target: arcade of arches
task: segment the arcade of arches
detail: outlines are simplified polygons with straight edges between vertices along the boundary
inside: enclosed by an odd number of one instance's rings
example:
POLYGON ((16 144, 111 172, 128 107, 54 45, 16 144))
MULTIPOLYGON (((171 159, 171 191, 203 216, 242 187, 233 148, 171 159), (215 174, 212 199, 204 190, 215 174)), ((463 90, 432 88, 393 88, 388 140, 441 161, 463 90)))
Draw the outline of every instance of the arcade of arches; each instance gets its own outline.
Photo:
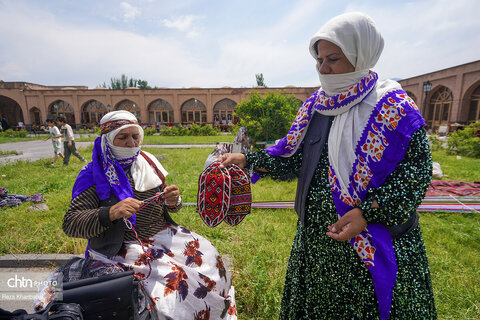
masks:
POLYGON ((442 126, 448 130, 454 130, 457 128, 480 120, 480 60, 477 61, 438 71, 406 79, 400 80, 399 82, 412 99, 415 101, 426 121, 428 130, 435 133, 442 126), (430 91, 424 91, 424 85, 427 82, 431 84, 430 91))
POLYGON ((114 110, 127 110, 135 114, 141 124, 148 126, 157 125, 161 126, 182 124, 186 125, 194 123, 224 125, 234 124, 237 119, 233 116, 237 104, 248 97, 252 91, 266 92, 277 91, 295 95, 299 100, 305 101, 317 88, 311 87, 257 88, 209 88, 171 89, 167 88, 148 90, 130 88, 123 90, 89 89, 83 86, 73 87, 51 87, 21 82, 0 82, 0 115, 5 115, 11 127, 18 127, 20 122, 29 127, 43 124, 46 119, 52 119, 58 116, 64 116, 67 122, 75 128, 90 128, 98 125, 101 118, 108 112, 114 110))
MULTIPOLYGON (((164 88, 149 90, 130 88, 123 90, 108 90, 104 88, 89 89, 85 86, 67 87, 51 87, 23 82, 5 82, 0 80, 0 116, 5 117, 10 127, 14 128, 24 125, 28 127, 44 123, 46 119, 62 115, 72 125, 77 128, 98 126, 99 121, 104 114, 113 110, 127 110, 135 114, 141 123, 148 126, 155 125, 188 124, 192 123, 226 125, 235 123, 234 111, 236 105, 244 99, 248 99, 250 93, 254 91, 262 93, 273 91, 279 91, 294 95, 297 99, 304 101, 315 91, 316 87, 299 87, 289 86, 282 88, 266 88, 262 87, 250 88, 199 88, 177 89, 164 88)), ((442 126, 459 127, 480 120, 480 60, 398 81, 416 103, 426 120, 429 130, 433 131, 442 126), (431 86, 430 91, 424 92, 424 85, 427 81, 431 86)))

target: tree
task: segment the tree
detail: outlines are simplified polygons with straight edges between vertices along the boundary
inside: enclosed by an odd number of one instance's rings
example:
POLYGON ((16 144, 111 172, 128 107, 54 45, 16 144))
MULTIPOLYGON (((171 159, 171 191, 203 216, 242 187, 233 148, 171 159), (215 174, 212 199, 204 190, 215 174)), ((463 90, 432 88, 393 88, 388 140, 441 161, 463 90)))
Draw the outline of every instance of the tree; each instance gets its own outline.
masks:
POLYGON ((250 94, 249 100, 245 100, 236 106, 235 116, 239 117, 239 125, 245 127, 253 144, 257 141, 275 140, 283 137, 287 134, 296 115, 301 101, 293 95, 282 92, 268 92, 262 97, 257 91, 250 94))
POLYGON ((267 87, 264 81, 264 78, 263 73, 260 73, 255 75, 256 79, 257 86, 260 86, 267 87))
MULTIPOLYGON (((113 78, 113 76, 110 80, 110 84, 107 89, 112 89, 121 90, 125 89, 129 87, 136 87, 140 89, 152 89, 152 87, 148 86, 148 82, 145 80, 130 78, 124 74, 122 74, 120 78, 113 78)), ((105 81, 101 86, 106 88, 107 87, 105 83, 105 81)))

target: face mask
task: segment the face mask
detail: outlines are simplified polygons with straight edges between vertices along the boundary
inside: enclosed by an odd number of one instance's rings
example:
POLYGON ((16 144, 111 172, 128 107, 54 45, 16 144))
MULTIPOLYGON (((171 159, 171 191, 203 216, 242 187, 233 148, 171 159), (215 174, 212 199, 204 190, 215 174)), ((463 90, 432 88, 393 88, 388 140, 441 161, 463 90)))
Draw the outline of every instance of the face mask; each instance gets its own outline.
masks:
POLYGON ((112 153, 117 160, 123 160, 131 158, 136 157, 140 150, 140 147, 120 147, 112 145, 110 145, 110 148, 112 153))

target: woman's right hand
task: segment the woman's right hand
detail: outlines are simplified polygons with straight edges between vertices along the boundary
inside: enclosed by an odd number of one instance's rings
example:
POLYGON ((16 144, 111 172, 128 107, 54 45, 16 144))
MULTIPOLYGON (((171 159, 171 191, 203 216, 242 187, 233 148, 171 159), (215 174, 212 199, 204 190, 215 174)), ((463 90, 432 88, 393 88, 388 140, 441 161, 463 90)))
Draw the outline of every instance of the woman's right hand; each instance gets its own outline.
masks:
POLYGON ((243 169, 246 165, 246 158, 244 154, 240 153, 227 153, 222 155, 219 159, 221 161, 220 168, 224 168, 229 166, 232 164, 234 164, 238 166, 243 169))
POLYGON ((121 218, 128 218, 130 217, 138 211, 143 204, 143 202, 139 200, 132 198, 127 198, 117 203, 110 208, 109 215, 111 221, 114 221, 121 218))

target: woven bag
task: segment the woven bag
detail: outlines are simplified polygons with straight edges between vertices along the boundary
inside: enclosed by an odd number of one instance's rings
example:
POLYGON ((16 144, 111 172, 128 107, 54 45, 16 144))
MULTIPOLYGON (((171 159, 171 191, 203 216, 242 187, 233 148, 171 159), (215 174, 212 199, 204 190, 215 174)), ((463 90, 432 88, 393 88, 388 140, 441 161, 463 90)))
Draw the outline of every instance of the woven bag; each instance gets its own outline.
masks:
POLYGON ((197 211, 206 225, 210 227, 214 227, 218 225, 223 221, 232 226, 238 225, 251 210, 251 196, 250 179, 238 166, 232 165, 227 168, 219 168, 220 162, 215 162, 211 164, 200 174, 197 199, 197 211))

